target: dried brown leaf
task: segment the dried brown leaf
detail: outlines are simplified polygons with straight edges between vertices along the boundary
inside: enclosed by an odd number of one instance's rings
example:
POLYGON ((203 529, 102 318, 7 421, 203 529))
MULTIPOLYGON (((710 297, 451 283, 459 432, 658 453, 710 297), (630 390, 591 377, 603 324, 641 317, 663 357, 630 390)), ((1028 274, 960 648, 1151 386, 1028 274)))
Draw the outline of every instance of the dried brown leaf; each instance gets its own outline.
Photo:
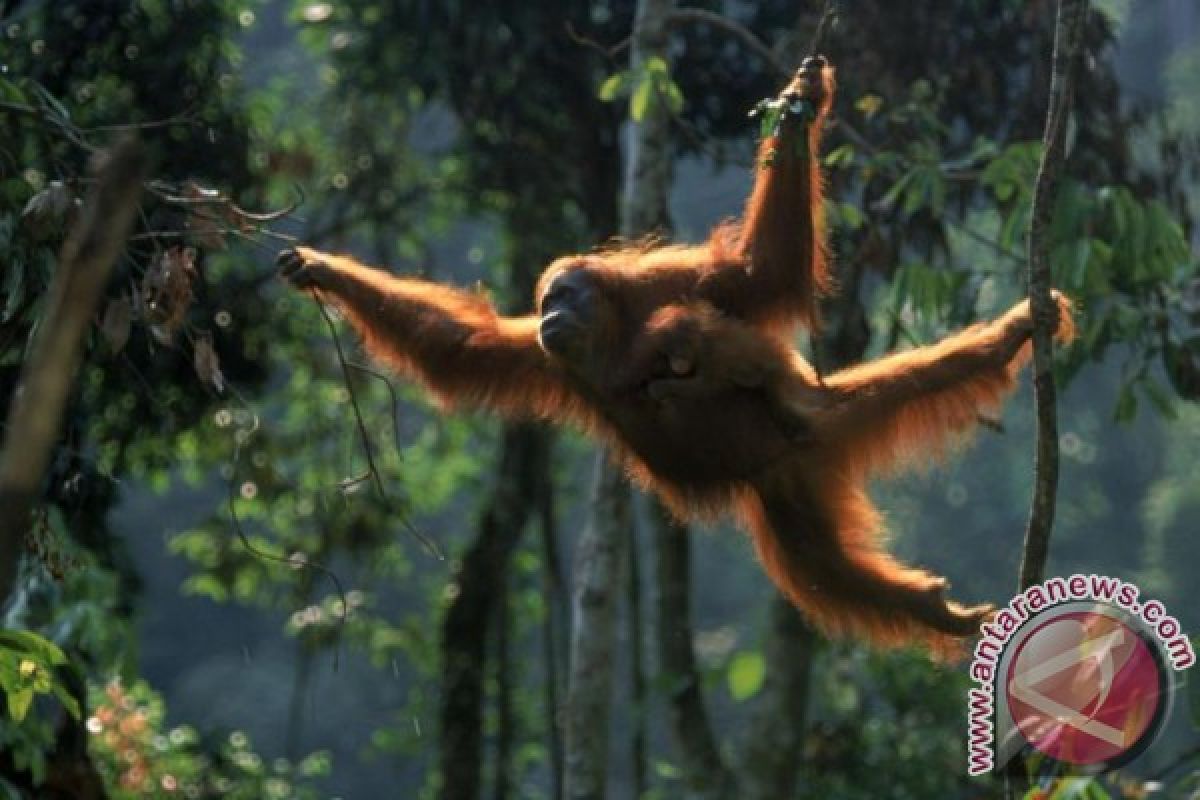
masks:
POLYGON ((108 300, 102 319, 100 329, 103 337, 113 355, 121 353, 130 338, 132 316, 132 308, 129 298, 125 296, 108 300))
POLYGON ((63 229, 69 214, 75 209, 75 200, 69 188, 61 181, 52 181, 31 197, 22 211, 22 220, 36 240, 42 240, 63 229))
POLYGON ((144 275, 141 288, 141 303, 146 322, 155 336, 165 344, 169 344, 183 324, 193 298, 192 283, 196 276, 195 261, 195 252, 194 248, 172 247, 162 252, 154 259, 144 275))
POLYGON ((193 362, 196 373, 204 383, 210 386, 219 393, 224 392, 225 380, 221 371, 218 357, 213 346, 211 334, 204 334, 197 337, 194 343, 194 357, 193 362))

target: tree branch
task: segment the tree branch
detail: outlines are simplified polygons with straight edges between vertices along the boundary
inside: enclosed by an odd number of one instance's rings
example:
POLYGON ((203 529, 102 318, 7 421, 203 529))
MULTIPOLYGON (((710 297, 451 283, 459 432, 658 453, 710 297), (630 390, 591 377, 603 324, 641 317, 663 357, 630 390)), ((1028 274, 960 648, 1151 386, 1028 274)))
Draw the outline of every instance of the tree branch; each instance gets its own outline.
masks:
POLYGON ((749 49, 757 55, 780 76, 788 77, 794 71, 782 62, 769 47, 757 36, 747 28, 734 20, 712 11, 695 8, 675 9, 666 19, 669 26, 697 22, 710 25, 719 28, 740 41, 749 49))

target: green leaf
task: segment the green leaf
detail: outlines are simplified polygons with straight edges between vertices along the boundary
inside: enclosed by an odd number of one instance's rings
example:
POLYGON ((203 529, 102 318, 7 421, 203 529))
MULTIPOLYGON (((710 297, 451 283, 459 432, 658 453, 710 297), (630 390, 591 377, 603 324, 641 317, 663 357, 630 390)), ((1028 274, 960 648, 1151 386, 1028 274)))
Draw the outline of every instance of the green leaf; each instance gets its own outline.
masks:
POLYGON ((856 205, 847 202, 840 204, 840 215, 843 222, 849 230, 857 230, 861 228, 864 222, 864 217, 861 211, 856 205))
POLYGON ((27 654, 40 663, 47 666, 55 666, 66 664, 68 660, 63 652, 56 644, 37 634, 29 631, 13 630, 0 630, 0 647, 13 651, 27 654))
POLYGON ((52 692, 69 714, 76 720, 81 719, 81 709, 79 704, 75 697, 68 692, 62 685, 56 682, 52 688, 52 692))
POLYGON ((60 100, 45 88, 39 84, 34 83, 33 86, 35 92, 41 100, 44 106, 48 107, 58 116, 65 121, 70 121, 70 113, 60 100))
POLYGON ((765 678, 765 661, 761 653, 756 651, 742 651, 733 657, 728 668, 727 679, 730 694, 737 702, 742 702, 754 696, 760 691, 765 678))
POLYGON ((855 150, 852 144, 844 144, 835 148, 826 155, 824 162, 827 167, 837 167, 848 166, 852 164, 855 157, 855 150))
POLYGON ((182 588, 186 594, 205 596, 219 603, 224 602, 228 599, 229 592, 225 585, 213 575, 205 574, 197 574, 186 579, 182 588))
POLYGON ((674 114, 678 114, 682 112, 685 103, 682 91, 677 84, 671 81, 667 81, 664 87, 664 92, 669 110, 674 114))
POLYGON ((9 714, 12 719, 17 722, 21 722, 25 717, 32 703, 35 691, 31 688, 25 688, 11 692, 7 696, 7 705, 9 714))
POLYGON ((1137 399, 1129 385, 1125 384, 1119 390, 1118 397, 1114 411, 1114 421, 1121 423, 1126 423, 1130 421, 1135 417, 1137 409, 1137 399))
POLYGON ((665 77, 669 75, 669 66, 665 59, 660 56, 652 56, 644 62, 642 69, 648 76, 665 77))
POLYGON ((910 170, 902 175, 881 199, 881 204, 886 207, 890 208, 894 207, 901 196, 906 190, 914 178, 915 172, 910 170))
POLYGON ((782 107, 777 105, 769 105, 763 114, 760 126, 760 137, 765 139, 776 134, 781 122, 783 111, 782 107))
POLYGON ((855 108, 868 119, 874 116, 883 107, 883 99, 880 95, 872 93, 868 93, 859 97, 855 102, 855 108))
POLYGON ((1161 415, 1168 420, 1175 420, 1178 415, 1173 398, 1167 390, 1152 378, 1147 377, 1142 384, 1143 391, 1161 415))
POLYGON ((598 98, 606 102, 611 102, 627 90, 629 79, 629 75, 628 71, 622 71, 611 75, 602 82, 598 90, 598 98))
POLYGON ((632 119, 636 122, 643 121, 652 101, 654 90, 653 84, 649 79, 643 78, 634 90, 630 102, 630 112, 632 119))

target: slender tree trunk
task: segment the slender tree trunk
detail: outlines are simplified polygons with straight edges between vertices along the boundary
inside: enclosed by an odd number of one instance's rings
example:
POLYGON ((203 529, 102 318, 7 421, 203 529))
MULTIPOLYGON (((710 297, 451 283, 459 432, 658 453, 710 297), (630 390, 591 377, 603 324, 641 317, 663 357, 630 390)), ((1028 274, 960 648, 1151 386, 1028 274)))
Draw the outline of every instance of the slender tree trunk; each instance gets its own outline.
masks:
POLYGON ((644 638, 639 541, 636 525, 631 530, 630 545, 627 549, 628 565, 626 577, 627 595, 627 618, 629 637, 630 686, 632 706, 630 757, 632 768, 632 795, 639 798, 647 788, 646 761, 646 700, 643 643, 644 638))
POLYGON ((721 800, 735 796, 733 779, 722 758, 705 704, 694 652, 690 602, 691 575, 690 564, 690 534, 686 527, 678 523, 660 503, 653 501, 651 510, 656 556, 658 662, 662 683, 666 688, 671 731, 677 748, 684 784, 692 796, 709 800, 721 800))
POLYGON ((776 594, 770 603, 768 629, 765 650, 766 676, 743 752, 743 778, 740 797, 749 800, 775 800, 796 796, 809 703, 811 671, 818 643, 817 636, 793 606, 781 595, 776 594))
POLYGON ((3 450, 0 454, 0 609, 5 604, 13 588, 32 510, 41 490, 44 473, 61 426, 61 416, 82 354, 82 341, 114 262, 124 245, 126 234, 133 222, 146 163, 141 146, 127 139, 96 159, 91 172, 96 182, 82 213, 62 249, 30 355, 22 371, 18 392, 10 407, 3 450))
POLYGON ((615 636, 617 596, 630 524, 630 490, 621 473, 609 466, 607 455, 601 452, 596 471, 592 520, 579 539, 575 562, 574 623, 571 640, 571 659, 565 725, 565 796, 571 800, 604 798, 608 763, 609 720, 612 686, 613 645, 615 636))
MULTIPOLYGON (((566 729, 566 795, 570 798, 602 798, 605 792, 616 604, 615 592, 620 585, 619 575, 630 533, 630 489, 620 470, 601 454, 591 522, 581 537, 576 565, 576 597, 566 729)), ((669 144, 669 118, 664 101, 652 102, 641 120, 633 124, 627 155, 620 233, 632 237, 651 231, 667 223, 667 200, 671 175, 671 154, 669 144)), ((634 26, 631 64, 635 76, 649 58, 666 58, 667 22, 674 5, 672 0, 639 0, 634 26)))
POLYGON ((557 546, 557 525, 554 508, 554 487, 547 474, 540 501, 540 531, 542 539, 543 573, 543 585, 547 608, 543 625, 543 647, 545 708, 547 747, 550 756, 551 778, 550 797, 554 800, 561 800, 563 793, 564 763, 561 710, 559 703, 562 668, 559 663, 559 652, 568 640, 565 623, 567 612, 557 546))
POLYGON ((495 699, 497 722, 492 794, 493 800, 508 800, 512 788, 513 766, 512 762, 513 746, 516 735, 516 723, 512 698, 511 653, 511 621, 507 575, 505 570, 500 572, 498 579, 501 585, 494 611, 496 616, 495 627, 496 641, 495 660, 495 699))
POLYGON ((536 507, 536 497, 548 464, 548 434, 531 424, 505 425, 495 488, 482 516, 477 537, 464 555, 454 585, 453 599, 442 624, 443 677, 439 735, 439 765, 443 783, 441 797, 451 800, 479 800, 483 760, 482 731, 486 647, 497 604, 504 601, 504 576, 512 552, 531 513, 536 507))

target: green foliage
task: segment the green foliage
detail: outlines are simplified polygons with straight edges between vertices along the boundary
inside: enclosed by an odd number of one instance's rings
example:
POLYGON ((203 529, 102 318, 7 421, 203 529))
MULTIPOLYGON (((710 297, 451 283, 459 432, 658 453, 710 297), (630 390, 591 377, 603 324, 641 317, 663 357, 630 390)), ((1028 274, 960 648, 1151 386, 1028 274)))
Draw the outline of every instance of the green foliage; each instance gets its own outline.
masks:
POLYGON ((887 655, 872 655, 843 646, 823 649, 813 670, 815 676, 813 722, 804 747, 801 782, 810 796, 848 798, 918 798, 954 796, 963 784, 962 704, 966 688, 965 674, 932 665, 924 655, 910 652, 887 655))
POLYGON ((1033 788, 1024 796, 1029 800, 1110 800, 1111 796, 1098 779, 1089 777, 1066 778, 1055 782, 1051 791, 1047 793, 1044 789, 1033 788))
POLYGON ((78 702, 55 676, 55 669, 67 665, 67 657, 57 645, 33 632, 17 630, 0 630, 0 689, 6 697, 9 718, 18 724, 24 720, 36 696, 41 695, 53 695, 71 715, 78 719, 80 710, 78 702))
POLYGON ((330 773, 331 761, 327 753, 316 752, 293 764, 285 759, 268 760, 255 753, 246 734, 236 731, 221 737, 202 737, 189 726, 166 727, 162 698, 142 681, 127 687, 117 680, 91 690, 89 704, 93 712, 86 723, 95 762, 113 800, 133 800, 187 796, 219 797, 234 800, 305 800, 324 796, 315 789, 314 780, 330 773))
POLYGON ((684 96, 679 86, 672 80, 667 62, 659 56, 652 56, 633 69, 616 72, 604 79, 597 91, 597 97, 606 102, 612 102, 623 97, 629 96, 629 115, 636 122, 642 121, 656 103, 663 102, 670 114, 679 115, 684 109, 684 96))
POLYGON ((899 268, 891 286, 894 297, 894 307, 901 307, 907 304, 917 313, 930 318, 936 318, 952 306, 969 277, 965 272, 936 269, 922 263, 910 263, 899 268))

